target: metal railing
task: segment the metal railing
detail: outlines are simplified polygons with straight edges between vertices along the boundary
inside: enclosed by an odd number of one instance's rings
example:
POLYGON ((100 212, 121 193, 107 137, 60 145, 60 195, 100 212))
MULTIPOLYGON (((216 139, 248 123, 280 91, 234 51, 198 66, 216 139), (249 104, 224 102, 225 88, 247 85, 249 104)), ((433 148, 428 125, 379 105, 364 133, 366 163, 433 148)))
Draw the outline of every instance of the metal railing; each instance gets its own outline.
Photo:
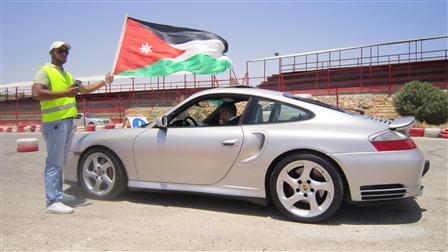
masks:
POLYGON ((268 76, 312 71, 340 69, 357 67, 387 65, 436 60, 448 60, 448 36, 440 36, 436 37, 424 38, 417 39, 360 46, 327 50, 270 57, 246 61, 246 73, 243 79, 243 84, 251 84, 249 80, 257 79, 261 80, 261 84, 267 81, 268 76), (255 65, 257 68, 253 69, 255 65))

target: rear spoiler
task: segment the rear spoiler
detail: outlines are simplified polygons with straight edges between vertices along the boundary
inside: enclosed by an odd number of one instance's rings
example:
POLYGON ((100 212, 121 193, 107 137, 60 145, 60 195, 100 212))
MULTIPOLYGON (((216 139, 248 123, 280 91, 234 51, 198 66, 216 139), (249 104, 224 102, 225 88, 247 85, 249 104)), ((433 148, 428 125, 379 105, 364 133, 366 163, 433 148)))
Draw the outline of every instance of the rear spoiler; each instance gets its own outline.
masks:
POLYGON ((392 120, 389 125, 389 129, 392 130, 406 130, 410 128, 416 124, 416 120, 415 117, 411 116, 407 116, 405 117, 397 118, 392 120))

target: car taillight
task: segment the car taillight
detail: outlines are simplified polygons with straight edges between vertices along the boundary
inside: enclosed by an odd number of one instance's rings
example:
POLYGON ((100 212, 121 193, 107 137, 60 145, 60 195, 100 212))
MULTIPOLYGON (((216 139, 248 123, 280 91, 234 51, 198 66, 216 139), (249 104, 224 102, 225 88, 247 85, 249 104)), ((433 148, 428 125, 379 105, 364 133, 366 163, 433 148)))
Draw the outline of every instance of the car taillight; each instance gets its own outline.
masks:
POLYGON ((415 144, 407 135, 397 131, 388 131, 375 136, 371 138, 371 142, 375 148, 379 151, 394 151, 409 150, 417 148, 415 144))
POLYGON ((416 147, 415 143, 410 139, 406 140, 386 141, 382 141, 372 142, 372 143, 377 150, 380 151, 393 151, 406 150, 415 149, 416 147))

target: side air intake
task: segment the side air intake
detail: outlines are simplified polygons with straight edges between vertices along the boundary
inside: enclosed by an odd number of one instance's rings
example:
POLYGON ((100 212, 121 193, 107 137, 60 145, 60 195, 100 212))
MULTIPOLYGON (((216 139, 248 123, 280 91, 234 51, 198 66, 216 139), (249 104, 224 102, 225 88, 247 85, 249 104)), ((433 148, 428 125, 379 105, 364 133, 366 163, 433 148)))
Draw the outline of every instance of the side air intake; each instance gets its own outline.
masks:
POLYGON ((403 198, 406 193, 406 190, 403 185, 399 184, 386 184, 382 185, 370 185, 362 186, 360 187, 361 191, 362 200, 366 201, 381 200, 387 200, 403 198))

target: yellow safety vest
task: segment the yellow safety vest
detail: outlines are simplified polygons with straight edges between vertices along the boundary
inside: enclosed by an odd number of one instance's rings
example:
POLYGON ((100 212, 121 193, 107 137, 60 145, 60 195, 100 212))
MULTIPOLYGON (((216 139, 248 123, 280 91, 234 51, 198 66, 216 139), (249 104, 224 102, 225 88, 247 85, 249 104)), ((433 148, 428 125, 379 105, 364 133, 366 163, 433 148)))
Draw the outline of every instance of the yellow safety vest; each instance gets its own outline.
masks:
MULTIPOLYGON (((40 101, 40 107, 42 115, 42 122, 49 122, 63 119, 72 117, 76 117, 77 113, 76 105, 76 101, 75 97, 64 97, 55 99, 40 101)), ((50 84, 50 90, 53 91, 60 92, 65 90, 73 84, 73 78, 71 74, 66 71, 62 74, 56 67, 46 66, 41 66, 40 69, 44 70, 47 74, 50 84)))

